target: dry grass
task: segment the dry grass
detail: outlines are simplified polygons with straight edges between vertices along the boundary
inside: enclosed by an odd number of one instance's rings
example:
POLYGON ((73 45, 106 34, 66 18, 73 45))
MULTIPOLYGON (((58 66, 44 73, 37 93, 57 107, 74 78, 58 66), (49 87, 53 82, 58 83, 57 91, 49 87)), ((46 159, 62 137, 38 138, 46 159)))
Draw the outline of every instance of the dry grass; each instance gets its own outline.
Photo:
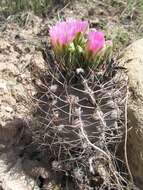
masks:
POLYGON ((0 3, 1 10, 2 10, 8 14, 12 14, 23 11, 27 11, 31 10, 36 14, 41 14, 45 13, 45 12, 49 6, 56 6, 54 5, 59 4, 63 5, 68 2, 70 1, 68 0, 1 0, 0 3))
POLYGON ((50 4, 51 6, 52 0, 4 0, 0 2, 0 5, 2 9, 8 13, 15 13, 21 11, 33 10, 36 13, 41 13, 46 10, 46 9, 50 4))

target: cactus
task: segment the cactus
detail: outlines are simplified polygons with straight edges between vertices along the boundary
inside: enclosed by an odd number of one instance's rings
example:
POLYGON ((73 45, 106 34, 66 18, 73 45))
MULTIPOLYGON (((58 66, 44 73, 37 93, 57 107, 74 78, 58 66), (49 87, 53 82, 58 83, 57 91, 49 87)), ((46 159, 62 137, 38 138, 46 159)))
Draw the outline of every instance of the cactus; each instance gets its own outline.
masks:
POLYGON ((55 64, 54 73, 52 72, 54 68, 48 70, 46 81, 45 76, 40 86, 40 92, 37 99, 38 103, 37 115, 36 118, 38 117, 39 125, 33 129, 33 136, 35 141, 39 144, 40 150, 45 151, 49 158, 50 161, 52 159, 51 166, 54 171, 63 172, 74 179, 75 183, 87 189, 92 185, 96 187, 98 183, 104 189, 110 186, 110 187, 118 189, 123 185, 123 179, 116 174, 117 168, 115 164, 116 158, 116 151, 120 142, 123 141, 125 125, 124 127, 125 117, 125 99, 127 91, 127 76, 119 70, 114 77, 104 76, 99 73, 99 75, 92 70, 87 73, 82 69, 77 70, 67 79, 57 66, 55 64))
MULTIPOLYGON (((37 85, 38 92, 36 101, 37 109, 35 117, 38 122, 33 128, 33 139, 38 145, 40 151, 44 152, 47 160, 45 162, 50 165, 51 171, 60 176, 61 184, 61 189, 71 189, 83 190, 96 189, 123 189, 127 188, 127 180, 118 169, 117 165, 118 159, 116 154, 119 144, 123 141, 125 132, 126 116, 127 85, 128 79, 125 72, 117 67, 112 59, 100 60, 99 68, 95 63, 92 65, 90 64, 83 68, 83 67, 78 68, 77 66, 83 64, 80 63, 70 68, 64 59, 64 68, 61 66, 59 56, 57 60, 54 56, 50 61, 48 58, 48 66, 47 73, 40 77, 40 81, 37 85)), ((99 54, 94 55, 95 59, 100 55, 99 54)))

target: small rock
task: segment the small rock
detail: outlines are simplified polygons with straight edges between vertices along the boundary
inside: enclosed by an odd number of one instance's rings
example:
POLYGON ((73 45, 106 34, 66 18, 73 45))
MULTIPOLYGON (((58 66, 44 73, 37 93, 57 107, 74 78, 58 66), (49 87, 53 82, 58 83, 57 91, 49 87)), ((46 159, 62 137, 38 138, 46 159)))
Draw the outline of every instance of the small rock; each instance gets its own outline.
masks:
POLYGON ((11 106, 6 106, 8 107, 5 107, 5 110, 10 113, 14 112, 13 111, 13 108, 9 107, 11 106))

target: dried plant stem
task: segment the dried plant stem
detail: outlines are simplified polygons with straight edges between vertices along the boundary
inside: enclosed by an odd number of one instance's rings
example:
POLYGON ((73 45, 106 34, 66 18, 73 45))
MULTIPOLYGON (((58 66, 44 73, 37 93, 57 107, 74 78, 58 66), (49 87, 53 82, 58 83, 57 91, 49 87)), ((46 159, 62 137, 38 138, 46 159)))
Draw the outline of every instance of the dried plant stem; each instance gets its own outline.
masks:
MULTIPOLYGON (((109 162, 111 165, 111 170, 113 173, 118 185, 118 188, 123 189, 121 185, 118 177, 115 172, 116 171, 112 163, 111 157, 104 151, 98 147, 91 143, 84 131, 84 125, 81 118, 81 114, 79 114, 80 123, 80 127, 82 134, 90 146, 91 146, 95 149, 99 151, 108 158, 110 162, 109 162)), ((91 100, 94 106, 95 105, 97 108, 97 112, 96 112, 101 122, 104 129, 107 128, 106 123, 103 118, 101 114, 102 111, 101 111, 99 106, 94 97, 94 93, 90 87, 89 86, 86 80, 81 76, 82 80, 83 78, 83 82, 85 89, 86 93, 89 95, 91 100)), ((129 168, 129 164, 128 166, 128 170, 130 171, 129 168)), ((123 178, 120 175, 121 179, 123 178)))
POLYGON ((83 122, 81 118, 81 111, 79 107, 79 114, 80 128, 82 134, 85 139, 90 146, 92 147, 96 150, 100 152, 104 155, 106 156, 106 159, 107 157, 110 161, 110 158, 108 154, 104 151, 98 147, 96 146, 92 143, 90 141, 84 131, 84 126, 83 122))
MULTIPOLYGON (((116 171, 112 163, 111 158, 107 153, 100 148, 95 145, 92 143, 90 141, 88 137, 84 131, 84 124, 81 118, 81 111, 79 107, 79 114, 80 128, 82 134, 85 139, 89 145, 95 149, 96 150, 103 154, 108 159, 110 164, 111 164, 110 167, 114 176, 116 179, 118 185, 118 189, 119 188, 122 190, 123 190, 123 189, 119 181, 118 176, 115 171, 116 171)), ((123 180, 121 176, 119 174, 119 177, 123 180)))
POLYGON ((127 109, 128 95, 128 88, 127 90, 127 94, 125 102, 125 136, 124 149, 124 153, 126 165, 130 178, 131 182, 130 185, 131 189, 134 183, 133 180, 133 178, 130 168, 128 161, 127 150, 127 141, 128 135, 127 120, 127 109))

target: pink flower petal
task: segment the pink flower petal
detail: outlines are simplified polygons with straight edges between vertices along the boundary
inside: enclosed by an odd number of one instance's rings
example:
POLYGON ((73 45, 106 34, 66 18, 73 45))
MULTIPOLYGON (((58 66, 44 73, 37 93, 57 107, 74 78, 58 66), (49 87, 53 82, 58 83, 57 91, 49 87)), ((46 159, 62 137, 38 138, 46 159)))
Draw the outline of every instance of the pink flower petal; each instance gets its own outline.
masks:
POLYGON ((95 54, 101 50, 105 45, 105 41, 104 34, 103 32, 98 31, 94 30, 96 31, 91 31, 88 36, 87 49, 93 53, 95 54))

